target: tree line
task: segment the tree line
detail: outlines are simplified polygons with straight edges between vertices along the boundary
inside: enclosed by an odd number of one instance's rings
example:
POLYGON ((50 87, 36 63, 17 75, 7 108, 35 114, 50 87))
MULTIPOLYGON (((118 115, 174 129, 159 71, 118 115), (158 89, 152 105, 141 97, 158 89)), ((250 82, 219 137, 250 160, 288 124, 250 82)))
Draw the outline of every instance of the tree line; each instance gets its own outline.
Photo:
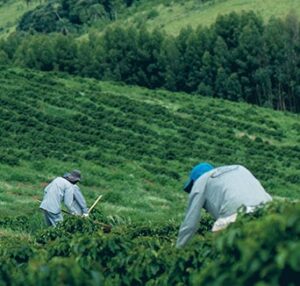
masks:
POLYGON ((153 88, 163 88, 173 91, 182 91, 193 94, 223 98, 235 101, 243 101, 280 110, 286 110, 300 113, 300 27, 298 18, 291 14, 284 19, 271 18, 266 24, 262 18, 253 12, 246 12, 239 14, 234 12, 227 15, 219 16, 211 27, 185 28, 176 36, 167 35, 163 31, 157 30, 150 31, 145 28, 138 28, 133 26, 128 28, 122 27, 109 28, 101 35, 90 33, 86 40, 78 40, 74 36, 55 33, 48 35, 19 32, 11 36, 7 40, 0 42, 0 64, 11 64, 46 71, 57 71, 104 80, 111 80, 153 88))
POLYGON ((33 31, 42 33, 61 32, 65 33, 74 32, 80 28, 84 24, 88 25, 99 20, 113 20, 116 16, 117 12, 131 5, 135 0, 92 0, 88 1, 72 0, 55 0, 53 1, 49 1, 26 13, 22 17, 18 26, 18 29, 22 31, 33 31))

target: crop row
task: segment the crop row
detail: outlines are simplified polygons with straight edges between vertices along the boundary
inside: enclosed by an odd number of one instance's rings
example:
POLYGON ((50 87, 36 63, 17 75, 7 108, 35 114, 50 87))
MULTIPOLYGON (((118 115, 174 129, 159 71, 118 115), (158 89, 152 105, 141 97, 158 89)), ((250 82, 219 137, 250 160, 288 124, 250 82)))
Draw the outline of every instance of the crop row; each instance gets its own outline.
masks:
MULTIPOLYGON (((0 281, 13 285, 55 285, 67 284, 86 285, 154 285, 221 285, 226 280, 232 285, 251 285, 254 281, 263 285, 297 285, 300 270, 298 262, 299 256, 299 223, 300 209, 299 203, 281 202, 271 203, 251 214, 246 214, 241 211, 236 222, 225 231, 214 235, 209 231, 213 222, 210 217, 204 216, 199 230, 191 244, 183 250, 175 249, 174 244, 179 226, 171 222, 154 225, 137 223, 123 224, 113 224, 112 228, 104 225, 112 222, 97 211, 89 220, 73 217, 67 219, 56 228, 42 230, 30 238, 25 238, 21 240, 17 238, 2 238, 1 242, 3 246, 0 250, 0 281)), ((13 218, 1 218, 0 226, 6 228, 11 227, 25 231, 30 227, 30 221, 28 217, 13 218)))
MULTIPOLYGON (((21 160, 41 160, 45 158, 53 158, 72 161, 82 159, 105 165, 114 165, 128 159, 138 161, 143 165, 147 171, 154 174, 161 173, 172 179, 178 179, 178 174, 164 163, 174 161, 184 165, 190 164, 190 158, 226 164, 238 163, 247 165, 263 182, 275 181, 284 185, 284 179, 294 183, 300 163, 296 160, 300 154, 299 148, 291 144, 280 146, 270 142, 286 140, 283 130, 272 120, 259 114, 256 108, 249 107, 238 109, 216 101, 198 100, 196 104, 184 103, 185 107, 172 111, 162 104, 146 102, 127 95, 123 97, 121 88, 119 94, 100 91, 102 86, 85 81, 80 82, 81 88, 68 87, 53 76, 12 70, 1 72, 3 87, 0 92, 0 131, 3 135, 0 139, 1 148, 0 153, 1 162, 12 165, 19 164, 21 160), (164 169, 159 166, 153 167, 150 161, 160 162, 159 165, 166 165, 164 169), (13 82, 18 82, 17 87, 13 82)), ((165 93, 155 92, 153 96, 163 102, 173 102, 172 96, 168 97, 165 93)))

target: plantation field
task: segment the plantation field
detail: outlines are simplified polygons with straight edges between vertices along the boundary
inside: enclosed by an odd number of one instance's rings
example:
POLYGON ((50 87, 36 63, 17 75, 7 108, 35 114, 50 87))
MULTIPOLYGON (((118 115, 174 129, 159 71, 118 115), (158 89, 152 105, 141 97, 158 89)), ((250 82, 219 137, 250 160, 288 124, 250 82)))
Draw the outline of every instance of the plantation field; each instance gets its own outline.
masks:
POLYGON ((102 206, 107 214, 125 215, 129 217, 140 216, 145 219, 171 215, 176 220, 180 218, 185 196, 180 191, 190 169, 195 164, 201 161, 207 161, 217 165, 238 163, 247 166, 273 195, 295 198, 299 198, 299 116, 287 113, 282 113, 245 104, 230 103, 226 101, 166 92, 112 84, 93 80, 15 69, 3 69, 0 75, 1 87, 1 147, 0 151, 1 165, 1 213, 12 214, 21 207, 23 212, 31 212, 38 207, 34 199, 41 197, 41 192, 44 183, 70 169, 77 168, 82 170, 84 178, 82 187, 91 203, 100 191, 106 196, 102 206))
POLYGON ((184 195, 179 191, 191 167, 200 161, 208 161, 216 165, 236 163, 247 165, 273 195, 295 198, 299 198, 299 144, 300 140, 299 116, 293 114, 277 112, 249 105, 233 103, 213 99, 159 91, 149 91, 141 88, 118 85, 86 79, 14 69, 3 69, 0 76, 1 86, 1 147, 0 151, 1 165, 1 190, 3 209, 10 213, 25 205, 30 209, 35 205, 34 198, 41 195, 42 184, 57 175, 76 167, 82 169, 84 178, 83 185, 91 201, 100 191, 107 195, 103 205, 108 213, 136 215, 138 209, 142 209, 144 218, 153 217, 153 211, 158 209, 165 214, 173 212, 172 218, 181 217, 175 206, 183 207, 184 195), (142 204, 146 198, 148 202, 147 207, 142 204))
MULTIPOLYGON (((207 0, 101 1, 88 9, 85 1, 65 1, 62 10, 62 1, 30 1, 30 5, 18 0, 0 0, 0 40, 11 36, 5 50, 1 55, 4 66, 0 66, 0 286, 73 285, 129 285, 153 286, 176 285, 297 286, 300 278, 300 159, 300 127, 299 114, 280 112, 244 103, 197 95, 156 90, 54 72, 43 72, 14 67, 27 59, 29 67, 39 70, 45 62, 51 65, 44 70, 61 70, 88 76, 99 69, 99 59, 109 56, 100 66, 109 65, 112 78, 117 79, 122 72, 131 79, 144 76, 157 68, 150 60, 160 49, 150 52, 142 48, 130 53, 121 49, 128 44, 112 35, 121 27, 133 26, 142 36, 132 38, 132 42, 141 40, 145 47, 154 45, 155 39, 143 34, 144 28, 164 30, 171 35, 177 35, 183 27, 209 26, 214 23, 217 17, 231 12, 256 11, 266 22, 273 16, 281 18, 291 17, 291 30, 285 31, 295 45, 288 45, 271 61, 288 63, 275 68, 283 73, 279 83, 289 82, 288 96, 297 91, 297 19, 291 15, 300 16, 300 0, 207 0), (204 211, 196 235, 185 249, 175 249, 177 234, 186 207, 187 197, 182 188, 194 164, 205 161, 217 166, 228 164, 241 164, 250 169, 274 198, 272 202, 250 214, 239 211, 237 221, 224 231, 211 233, 213 219, 204 211), (64 221, 55 228, 46 228, 39 207, 44 188, 50 180, 75 168, 81 170, 83 178, 79 185, 90 206, 101 193, 102 199, 88 219, 64 215, 64 221), (24 13, 35 8, 38 4, 49 5, 47 9, 41 9, 33 19, 37 25, 68 34, 68 38, 61 34, 34 35, 32 28, 13 35, 24 13), (103 49, 96 36, 104 31, 113 34, 106 38, 117 45, 103 49), (113 64, 124 59, 135 64, 124 67, 113 64), (53 11, 60 11, 62 18, 57 26, 53 11), (23 46, 19 43, 23 35, 25 40, 36 44, 23 46), (84 57, 75 57, 77 43, 84 57), (89 43, 78 39, 95 39, 89 43), (290 55, 286 61, 280 54, 290 55), (87 73, 79 73, 81 65, 87 73), (104 29, 116 25, 116 30, 104 29), (294 70, 294 78, 287 73, 294 70)), ((288 37, 281 41, 276 31, 270 41, 284 43, 288 37)), ((274 66, 263 66, 267 74, 274 66)), ((182 41, 186 44, 197 47, 197 43, 182 41)), ((271 96, 277 96, 276 91, 271 88, 271 96)), ((285 25, 278 20, 279 30, 285 25)), ((32 24, 29 17, 23 24, 32 24)), ((200 73, 195 69, 196 79, 200 73)), ((149 82, 156 78, 149 76, 149 82)), ((254 47, 258 38, 254 37, 254 47)))
POLYGON ((187 197, 181 190, 192 165, 202 161, 207 161, 217 166, 225 164, 242 164, 249 168, 261 181, 271 195, 299 200, 300 140, 299 115, 279 112, 240 103, 234 103, 223 100, 169 92, 162 90, 151 91, 141 88, 54 73, 45 73, 15 68, 0 68, 0 75, 0 174, 0 284, 7 285, 94 285, 197 285, 224 285, 225 281, 232 285, 233 281, 238 285, 250 285, 252 281, 264 281, 269 285, 288 285, 275 283, 281 281, 295 285, 299 272, 299 203, 278 201, 250 216, 241 215, 240 221, 232 226, 229 231, 216 236, 210 233, 212 219, 205 214, 198 234, 189 249, 180 251, 175 249, 176 236, 184 211, 187 197), (100 193, 104 197, 90 219, 68 218, 59 228, 50 230, 44 229, 42 216, 38 209, 44 185, 52 178, 74 168, 80 169, 84 177, 80 186, 90 206, 100 193), (100 223, 112 224, 112 230, 110 234, 100 223), (260 249, 264 249, 262 256, 253 257, 260 249), (254 266, 248 272, 248 266, 254 262, 254 266))

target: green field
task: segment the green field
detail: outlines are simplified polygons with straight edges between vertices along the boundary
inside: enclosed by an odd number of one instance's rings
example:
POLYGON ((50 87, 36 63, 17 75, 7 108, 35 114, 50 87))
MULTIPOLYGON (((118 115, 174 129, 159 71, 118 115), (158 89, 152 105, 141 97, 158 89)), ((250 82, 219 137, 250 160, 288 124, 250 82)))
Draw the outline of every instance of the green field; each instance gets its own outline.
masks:
MULTIPOLYGON (((300 270, 300 159, 300 127, 299 114, 277 111, 244 103, 191 94, 148 89, 114 82, 102 81, 56 72, 43 72, 17 67, 0 65, 0 286, 72 285, 85 286, 103 285, 108 286, 230 285, 243 286, 295 286, 299 284, 300 270), (214 165, 243 164, 259 179, 274 201, 250 214, 239 212, 237 221, 224 231, 211 233, 213 219, 204 211, 196 235, 185 249, 175 249, 178 230, 186 209, 187 197, 182 188, 194 164, 205 161, 214 165), (88 219, 66 215, 57 228, 46 228, 39 206, 44 188, 50 180, 75 168, 81 170, 83 179, 79 185, 90 207, 99 195, 104 196, 88 219)), ((300 16, 300 1, 242 0, 213 1, 203 4, 196 0, 178 1, 166 1, 154 0, 141 3, 118 16, 118 20, 107 25, 135 25, 163 29, 174 36, 185 26, 211 25, 218 15, 246 10, 254 10, 267 20, 272 16, 285 17, 291 12, 300 16)), ((11 0, 0 6, 0 40, 14 31, 22 14, 40 4, 34 1, 28 8, 24 2, 11 0)), ((107 22, 83 28, 82 34, 102 31, 107 22)))
POLYGON ((14 31, 16 27, 18 22, 24 13, 35 8, 38 4, 38 2, 31 2, 31 4, 27 6, 25 2, 26 1, 18 0, 11 0, 6 3, 0 5, 0 39, 6 38, 8 35, 14 31))
POLYGON ((163 91, 150 91, 140 88, 123 86, 86 79, 52 75, 15 69, 5 69, 0 73, 1 89, 1 147, 0 152, 1 162, 1 181, 2 213, 12 214, 22 206, 22 211, 35 212, 38 205, 34 200, 42 197, 42 183, 73 168, 81 168, 84 178, 83 189, 87 194, 90 204, 99 192, 108 196, 103 205, 106 214, 126 215, 132 219, 137 216, 146 220, 170 215, 179 221, 185 201, 185 197, 180 190, 191 167, 200 161, 208 161, 216 165, 240 163, 246 165, 264 184, 273 195, 295 198, 300 198, 297 178, 299 174, 299 115, 282 113, 249 105, 233 103, 215 99, 163 91), (146 199, 148 204, 144 205, 146 199))
POLYGON ((183 251, 176 250, 174 246, 178 229, 183 216, 187 196, 180 190, 191 167, 201 161, 207 161, 217 166, 225 164, 244 164, 257 176, 271 195, 299 199, 299 115, 278 112, 241 103, 233 103, 222 100, 169 92, 159 90, 155 91, 59 74, 42 73, 12 68, 2 68, 0 75, 1 124, 0 155, 1 161, 0 206, 0 280, 3 285, 63 285, 165 285, 198 285, 216 283, 224 276, 213 277, 209 267, 226 274, 228 281, 245 269, 244 263, 254 262, 262 267, 252 269, 235 281, 236 285, 244 285, 253 279, 260 281, 282 280, 292 282, 297 272, 298 247, 296 243, 299 231, 299 203, 285 203, 281 200, 264 211, 243 218, 226 232, 216 237, 209 232, 212 221, 208 215, 204 215, 197 235, 190 247, 183 251), (81 188, 90 206, 100 193, 104 196, 90 220, 65 218, 65 223, 56 229, 44 230, 42 215, 38 208, 43 188, 49 180, 73 168, 79 168, 83 174, 81 188), (264 258, 253 259, 246 250, 250 248, 256 251, 264 247, 264 258), (110 235, 100 230, 103 222, 114 226, 110 235), (233 245, 239 250, 234 257, 229 254, 233 245), (257 278, 258 270, 267 273, 263 278, 257 278), (286 267, 293 274, 286 276, 283 271, 286 267), (271 258, 278 256, 278 266, 271 258), (238 264, 240 254, 245 260, 238 264), (257 224, 254 219, 260 217, 257 224))
MULTIPOLYGON (((276 0, 268 0, 264 1, 256 0, 217 0, 206 3, 202 3, 195 0, 188 0, 186 1, 167 1, 163 4, 158 1, 148 2, 140 4, 136 7, 130 8, 124 13, 120 15, 118 20, 111 23, 99 23, 89 29, 96 31, 102 30, 103 26, 126 25, 136 24, 137 25, 145 25, 151 29, 156 28, 163 29, 169 33, 175 35, 179 33, 181 29, 188 26, 195 27, 201 25, 205 26, 213 24, 218 16, 230 13, 231 12, 254 11, 261 15, 266 21, 272 16, 284 18, 291 13, 300 16, 300 3, 296 0, 288 0, 284 1, 276 0)), ((24 13, 35 8, 40 3, 36 1, 27 6, 24 1, 12 0, 7 3, 0 6, 0 37, 5 38, 10 33, 15 30, 18 21, 24 13)))
POLYGON ((31 213, 38 206, 34 200, 42 196, 42 184, 52 178, 72 168, 81 168, 84 175, 83 188, 91 203, 99 192, 107 195, 107 201, 102 204, 108 214, 125 215, 131 219, 143 212, 143 219, 151 219, 174 212, 172 217, 180 219, 181 213, 174 209, 174 204, 182 210, 184 203, 184 196, 180 190, 191 167, 201 161, 208 161, 216 165, 241 163, 252 170, 273 195, 295 198, 300 198, 297 178, 299 174, 299 115, 282 113, 245 104, 240 104, 207 98, 163 91, 150 91, 141 88, 122 86, 94 80, 51 75, 15 69, 1 71, 1 130, 2 134, 0 155, 2 160, 1 173, 2 212, 12 214, 22 206, 31 213), (153 217, 153 212, 158 206, 161 213, 156 211, 153 217), (143 203, 146 198, 148 202, 146 209, 143 203))
POLYGON ((157 20, 153 19, 153 27, 164 28, 168 33, 177 34, 184 27, 189 26, 196 27, 200 25, 206 26, 213 24, 218 16, 228 14, 233 11, 238 13, 244 11, 254 11, 262 16, 266 20, 273 16, 282 18, 287 16, 291 11, 297 15, 300 15, 300 5, 299 1, 291 0, 284 1, 276 0, 268 0, 264 1, 254 0, 227 0, 225 1, 213 1, 216 3, 207 3, 202 6, 198 4, 198 6, 194 3, 186 4, 184 9, 182 6, 171 7, 169 10, 164 8, 160 12, 158 9, 160 15, 157 20))
POLYGON ((201 3, 201 1, 189 0, 187 1, 170 1, 170 4, 160 4, 152 5, 149 3, 141 5, 135 12, 125 16, 111 25, 123 23, 130 25, 132 24, 145 25, 151 29, 157 28, 165 30, 167 33, 177 35, 182 28, 189 26, 195 28, 199 26, 199 25, 206 26, 213 24, 218 16, 228 14, 231 12, 253 11, 259 14, 267 21, 273 16, 275 17, 284 18, 291 13, 300 16, 300 2, 296 0, 288 0, 284 1, 276 0, 268 0, 264 1, 256 0, 217 0, 206 3, 201 3))

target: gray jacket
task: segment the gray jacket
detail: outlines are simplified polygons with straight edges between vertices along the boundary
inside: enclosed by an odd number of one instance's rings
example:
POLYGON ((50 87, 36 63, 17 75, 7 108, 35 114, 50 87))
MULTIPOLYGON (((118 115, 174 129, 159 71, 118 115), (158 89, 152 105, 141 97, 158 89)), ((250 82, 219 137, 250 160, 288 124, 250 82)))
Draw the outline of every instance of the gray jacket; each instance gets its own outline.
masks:
POLYGON ((73 206, 76 210, 76 214, 80 215, 89 213, 88 212, 88 210, 85 198, 84 197, 80 190, 80 188, 76 185, 74 185, 74 197, 73 206))
POLYGON ((245 167, 238 165, 233 165, 216 168, 206 173, 195 182, 191 192, 189 195, 189 201, 184 220, 180 228, 176 246, 179 247, 183 247, 193 236, 197 229, 201 214, 202 207, 208 211, 215 219, 227 217, 237 212, 237 209, 243 205, 246 206, 255 206, 272 200, 271 196, 266 192, 258 180, 245 167))
POLYGON ((40 208, 45 210, 54 214, 59 214, 61 211, 61 204, 63 201, 65 205, 72 214, 76 213, 76 209, 72 206, 74 198, 74 185, 65 179, 61 177, 58 177, 52 181, 44 190, 44 197, 42 202, 40 206, 40 208))

